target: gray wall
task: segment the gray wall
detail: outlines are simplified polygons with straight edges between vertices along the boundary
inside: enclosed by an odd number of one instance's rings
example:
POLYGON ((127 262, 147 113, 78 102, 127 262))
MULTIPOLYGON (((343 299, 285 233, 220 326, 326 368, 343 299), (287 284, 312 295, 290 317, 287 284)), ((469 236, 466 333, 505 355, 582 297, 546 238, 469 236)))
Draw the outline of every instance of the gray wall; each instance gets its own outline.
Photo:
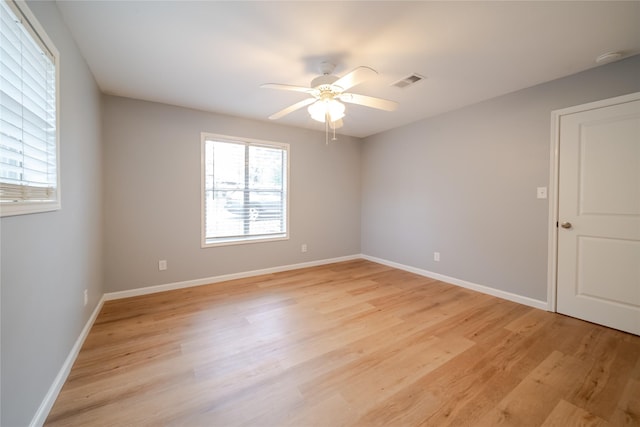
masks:
POLYGON ((54 2, 29 2, 30 7, 60 52, 61 58, 60 104, 61 112, 60 137, 62 209, 54 212, 9 217, 0 219, 1 241, 1 397, 2 413, 0 422, 1 426, 25 426, 31 420, 103 292, 102 283, 101 147, 100 94, 94 80, 61 18, 54 2), (83 289, 89 290, 89 304, 85 308, 83 304, 83 289))
POLYGON ((111 292, 338 257, 360 254, 360 140, 343 136, 326 146, 324 133, 286 127, 270 123, 248 120, 161 104, 105 95, 103 106, 103 116, 105 168, 105 291, 111 292), (207 248, 200 248, 200 135, 202 131, 220 134, 290 143, 290 240, 207 248), (168 260, 168 270, 157 271, 160 258, 168 260), (300 249, 303 243, 308 244, 308 252, 303 254, 300 249))
POLYGON ((536 200, 536 187, 549 186, 551 110, 640 91, 640 55, 629 59, 516 92, 367 138, 362 145, 362 253, 417 268, 543 301, 547 299, 547 252, 548 200, 536 200), (433 262, 434 251, 441 252, 441 262, 433 262))

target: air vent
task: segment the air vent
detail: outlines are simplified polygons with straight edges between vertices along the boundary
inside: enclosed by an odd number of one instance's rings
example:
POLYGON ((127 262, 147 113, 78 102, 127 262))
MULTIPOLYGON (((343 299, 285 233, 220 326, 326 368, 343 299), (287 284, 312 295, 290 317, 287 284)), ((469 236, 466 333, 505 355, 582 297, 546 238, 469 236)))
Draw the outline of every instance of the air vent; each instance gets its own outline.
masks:
POLYGON ((404 88, 408 86, 416 83, 424 79, 425 77, 420 75, 416 73, 414 73, 396 82, 391 85, 399 88, 404 88))

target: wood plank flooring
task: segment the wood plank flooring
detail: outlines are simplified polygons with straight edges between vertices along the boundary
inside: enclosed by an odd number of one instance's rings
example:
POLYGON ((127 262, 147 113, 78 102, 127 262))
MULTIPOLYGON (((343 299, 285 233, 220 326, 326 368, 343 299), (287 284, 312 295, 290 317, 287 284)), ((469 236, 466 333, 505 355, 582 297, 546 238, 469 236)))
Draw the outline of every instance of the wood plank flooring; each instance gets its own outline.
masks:
POLYGON ((485 295, 368 261, 358 260, 107 302, 94 325, 47 420, 49 426, 543 426, 640 426, 640 337, 485 295))

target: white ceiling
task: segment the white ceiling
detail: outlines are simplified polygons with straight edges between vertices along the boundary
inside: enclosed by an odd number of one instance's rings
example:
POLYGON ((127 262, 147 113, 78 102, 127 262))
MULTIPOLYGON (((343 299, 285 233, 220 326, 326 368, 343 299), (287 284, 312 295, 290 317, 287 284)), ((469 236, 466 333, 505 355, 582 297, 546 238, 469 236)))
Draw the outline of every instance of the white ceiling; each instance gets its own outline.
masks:
MULTIPOLYGON (((305 98, 306 94, 259 88, 262 83, 281 83, 306 86, 320 73, 319 64, 323 61, 334 62, 339 76, 362 64, 378 70, 379 76, 353 88, 349 91, 398 101, 400 107, 392 113, 349 104, 341 134, 363 137, 480 101, 597 66, 595 56, 618 49, 628 56, 640 53, 640 2, 605 1, 461 2, 340 1, 254 2, 228 1, 56 1, 102 91, 106 93, 261 120, 286 107, 305 98), (403 90, 389 85, 414 72, 428 78, 403 90)), ((312 121, 304 108, 277 121, 294 126, 324 130, 323 124, 312 121)))

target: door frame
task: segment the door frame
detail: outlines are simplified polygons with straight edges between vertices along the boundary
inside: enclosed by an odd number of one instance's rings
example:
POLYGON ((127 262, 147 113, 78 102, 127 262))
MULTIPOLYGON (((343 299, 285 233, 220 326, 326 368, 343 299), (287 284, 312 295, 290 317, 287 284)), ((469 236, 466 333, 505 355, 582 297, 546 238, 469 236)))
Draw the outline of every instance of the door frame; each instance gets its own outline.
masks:
POLYGON ((549 189, 548 193, 549 201, 548 239, 547 310, 553 312, 557 312, 557 285, 558 249, 558 236, 559 180, 559 156, 560 134, 560 121, 563 116, 609 106, 640 100, 640 92, 636 92, 629 94, 615 97, 566 108, 555 110, 551 112, 551 135, 550 166, 549 189))

